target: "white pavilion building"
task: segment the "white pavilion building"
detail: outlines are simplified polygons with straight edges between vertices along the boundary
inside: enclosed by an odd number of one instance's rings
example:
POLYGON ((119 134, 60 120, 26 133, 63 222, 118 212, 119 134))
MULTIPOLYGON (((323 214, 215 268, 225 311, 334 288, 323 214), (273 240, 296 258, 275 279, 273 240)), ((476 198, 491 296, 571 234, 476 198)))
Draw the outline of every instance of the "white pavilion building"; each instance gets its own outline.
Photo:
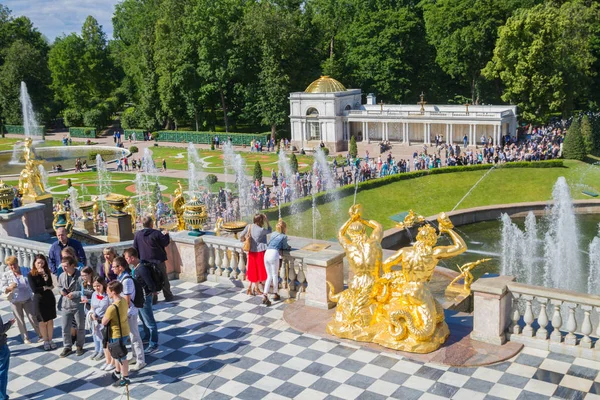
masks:
POLYGON ((347 150, 350 138, 353 134, 358 142, 363 141, 368 143, 386 140, 395 143, 408 145, 418 143, 435 144, 435 135, 441 135, 446 143, 462 143, 466 134, 469 146, 480 144, 483 136, 489 142, 490 137, 495 145, 506 135, 516 136, 517 123, 517 106, 511 105, 439 105, 427 104, 421 94, 421 101, 414 105, 403 105, 377 104, 375 95, 369 93, 366 105, 361 102, 362 93, 360 89, 347 89, 338 81, 327 76, 323 76, 308 86, 304 92, 295 92, 290 94, 290 116, 292 144, 299 148, 308 150, 318 147, 321 141, 331 150, 340 151, 347 150))

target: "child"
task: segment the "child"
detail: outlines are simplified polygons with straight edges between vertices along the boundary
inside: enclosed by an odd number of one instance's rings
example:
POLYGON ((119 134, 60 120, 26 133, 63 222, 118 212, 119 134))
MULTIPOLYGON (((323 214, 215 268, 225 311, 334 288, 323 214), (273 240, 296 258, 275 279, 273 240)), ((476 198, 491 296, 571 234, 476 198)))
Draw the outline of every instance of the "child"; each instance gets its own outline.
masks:
MULTIPOLYGON (((91 297, 91 309, 88 315, 91 320, 90 326, 94 343, 94 355, 92 356, 92 360, 99 361, 105 358, 105 354, 102 348, 102 326, 101 321, 110 303, 106 290, 106 280, 102 277, 98 276, 94 280, 93 284, 94 292, 91 297)), ((101 367, 102 371, 103 370, 112 365, 109 361, 101 367)), ((111 358, 108 356, 107 361, 111 358)))

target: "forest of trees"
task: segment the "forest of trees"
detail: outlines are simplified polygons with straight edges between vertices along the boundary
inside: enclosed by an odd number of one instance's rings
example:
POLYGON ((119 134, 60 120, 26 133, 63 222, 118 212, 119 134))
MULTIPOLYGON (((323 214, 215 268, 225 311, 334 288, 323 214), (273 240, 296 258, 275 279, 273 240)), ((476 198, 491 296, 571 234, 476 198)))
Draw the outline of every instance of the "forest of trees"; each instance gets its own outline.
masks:
POLYGON ((251 126, 276 131, 288 128, 288 93, 301 90, 321 75, 332 75, 347 87, 374 93, 385 103, 417 103, 419 93, 424 92, 429 103, 517 104, 523 121, 543 122, 551 115, 569 116, 576 110, 597 110, 600 103, 600 14, 598 1, 482 0, 124 0, 116 5, 113 17, 114 37, 109 39, 93 16, 88 17, 79 32, 57 38, 50 44, 26 17, 14 17, 6 7, 0 7, 0 114, 5 123, 20 124, 19 81, 26 81, 34 106, 46 124, 61 117, 66 125, 104 127, 119 110, 122 127, 150 129, 187 127, 196 130, 211 130, 220 125, 231 131, 251 126))

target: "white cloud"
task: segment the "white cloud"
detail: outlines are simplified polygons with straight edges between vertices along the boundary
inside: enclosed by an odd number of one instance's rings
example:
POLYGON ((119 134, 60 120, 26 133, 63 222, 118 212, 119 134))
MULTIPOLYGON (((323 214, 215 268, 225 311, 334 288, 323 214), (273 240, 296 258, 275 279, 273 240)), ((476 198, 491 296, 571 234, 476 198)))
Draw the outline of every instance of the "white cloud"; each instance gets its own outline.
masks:
POLYGON ((80 33, 82 25, 86 18, 90 15, 97 19, 98 23, 103 26, 103 31, 107 34, 107 38, 112 38, 113 27, 112 26, 112 18, 115 6, 120 0, 0 0, 0 3, 11 9, 13 16, 26 16, 33 22, 34 26, 52 42, 54 38, 63 34, 68 34, 73 32, 80 33))

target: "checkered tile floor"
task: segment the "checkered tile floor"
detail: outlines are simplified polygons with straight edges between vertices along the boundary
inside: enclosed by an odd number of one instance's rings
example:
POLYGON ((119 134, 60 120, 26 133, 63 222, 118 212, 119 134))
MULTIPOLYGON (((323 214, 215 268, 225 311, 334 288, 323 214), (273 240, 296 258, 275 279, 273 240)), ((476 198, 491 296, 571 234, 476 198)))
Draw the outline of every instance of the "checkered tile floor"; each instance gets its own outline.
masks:
MULTIPOLYGON (((261 305, 259 297, 250 297, 238 289, 210 283, 196 284, 173 281, 173 291, 177 296, 175 302, 158 304, 155 312, 160 331, 160 353, 147 357, 148 367, 131 375, 130 398, 135 399, 298 399, 469 399, 600 399, 600 363, 541 351, 527 349, 510 361, 482 368, 457 368, 414 362, 390 353, 366 350, 294 331, 282 319, 284 304, 279 303, 267 308, 261 305)), ((86 345, 87 352, 81 357, 72 355, 65 359, 58 358, 61 348, 47 353, 36 346, 20 344, 16 328, 12 328, 9 335, 12 354, 8 386, 11 399, 125 399, 123 391, 112 388, 110 375, 97 369, 97 363, 90 360, 92 343, 86 345)), ((11 314, 5 302, 1 315, 11 314)))

